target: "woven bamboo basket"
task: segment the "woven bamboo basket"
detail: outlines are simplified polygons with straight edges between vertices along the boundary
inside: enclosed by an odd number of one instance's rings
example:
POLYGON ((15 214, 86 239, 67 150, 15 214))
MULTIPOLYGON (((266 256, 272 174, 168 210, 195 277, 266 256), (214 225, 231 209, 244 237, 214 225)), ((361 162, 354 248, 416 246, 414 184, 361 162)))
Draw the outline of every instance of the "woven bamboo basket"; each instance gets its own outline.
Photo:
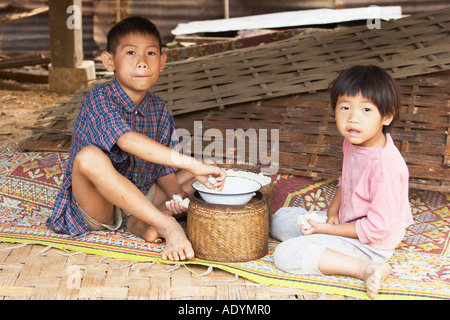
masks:
POLYGON ((272 200, 273 186, 274 182, 272 178, 271 177, 271 181, 269 184, 262 186, 262 188, 260 190, 263 195, 264 199, 265 200, 268 213, 268 217, 269 221, 270 221, 272 214, 272 200))
POLYGON ((187 229, 188 237, 192 244, 196 257, 205 260, 224 262, 244 262, 261 258, 268 253, 268 213, 264 197, 261 192, 257 192, 250 202, 244 205, 221 205, 208 203, 202 200, 197 192, 196 192, 189 206, 187 218, 187 229))

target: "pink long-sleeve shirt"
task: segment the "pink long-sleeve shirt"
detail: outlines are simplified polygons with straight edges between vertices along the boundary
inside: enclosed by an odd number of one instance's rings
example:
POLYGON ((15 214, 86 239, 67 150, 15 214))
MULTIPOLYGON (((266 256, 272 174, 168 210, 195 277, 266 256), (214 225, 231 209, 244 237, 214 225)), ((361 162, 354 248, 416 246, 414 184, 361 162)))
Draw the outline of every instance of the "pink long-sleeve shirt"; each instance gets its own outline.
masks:
POLYGON ((404 160, 389 134, 386 134, 386 146, 373 148, 356 146, 345 140, 343 144, 343 169, 340 181, 341 191, 341 203, 339 211, 339 219, 340 223, 356 221, 356 230, 359 240, 363 243, 378 249, 394 249, 404 237, 406 227, 413 223, 408 194, 409 189, 408 185, 409 175, 408 169, 404 160))

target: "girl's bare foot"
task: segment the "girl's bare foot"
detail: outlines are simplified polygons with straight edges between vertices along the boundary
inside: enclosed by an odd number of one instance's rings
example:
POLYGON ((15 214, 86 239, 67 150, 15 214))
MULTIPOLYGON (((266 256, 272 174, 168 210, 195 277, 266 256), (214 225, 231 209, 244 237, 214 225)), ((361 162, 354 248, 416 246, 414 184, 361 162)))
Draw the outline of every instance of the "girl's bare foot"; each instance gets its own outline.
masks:
POLYGON ((373 263, 368 265, 364 273, 363 279, 366 285, 367 293, 371 299, 375 299, 380 289, 382 284, 389 275, 391 270, 390 264, 385 263, 381 264, 373 263))

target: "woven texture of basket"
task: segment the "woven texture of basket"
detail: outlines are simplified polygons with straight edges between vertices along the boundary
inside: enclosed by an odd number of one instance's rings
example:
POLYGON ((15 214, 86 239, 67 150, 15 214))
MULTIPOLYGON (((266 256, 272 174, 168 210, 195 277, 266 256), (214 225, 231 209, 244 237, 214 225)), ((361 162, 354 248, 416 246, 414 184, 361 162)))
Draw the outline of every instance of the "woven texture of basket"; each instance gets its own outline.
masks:
POLYGON ((260 190, 264 197, 265 203, 266 201, 266 206, 267 208, 269 221, 270 221, 272 214, 272 201, 273 185, 274 183, 272 178, 271 181, 268 185, 262 186, 262 188, 260 190))
POLYGON ((187 229, 188 237, 192 244, 196 257, 205 260, 225 262, 243 262, 257 259, 265 256, 268 252, 268 213, 265 201, 261 192, 257 192, 250 202, 244 205, 221 205, 208 203, 202 200, 196 192, 189 206, 187 218, 187 229))

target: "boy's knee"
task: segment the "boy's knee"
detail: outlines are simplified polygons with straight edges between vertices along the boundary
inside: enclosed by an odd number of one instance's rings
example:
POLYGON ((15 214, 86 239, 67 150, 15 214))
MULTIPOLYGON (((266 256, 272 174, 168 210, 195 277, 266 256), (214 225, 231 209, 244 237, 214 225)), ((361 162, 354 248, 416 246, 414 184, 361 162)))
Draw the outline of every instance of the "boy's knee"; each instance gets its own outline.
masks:
POLYGON ((97 147, 90 145, 92 146, 87 146, 83 148, 79 151, 75 157, 74 162, 74 169, 75 167, 80 171, 85 173, 89 171, 95 170, 96 171, 100 168, 104 167, 104 161, 109 160, 109 159, 103 151, 97 147))

